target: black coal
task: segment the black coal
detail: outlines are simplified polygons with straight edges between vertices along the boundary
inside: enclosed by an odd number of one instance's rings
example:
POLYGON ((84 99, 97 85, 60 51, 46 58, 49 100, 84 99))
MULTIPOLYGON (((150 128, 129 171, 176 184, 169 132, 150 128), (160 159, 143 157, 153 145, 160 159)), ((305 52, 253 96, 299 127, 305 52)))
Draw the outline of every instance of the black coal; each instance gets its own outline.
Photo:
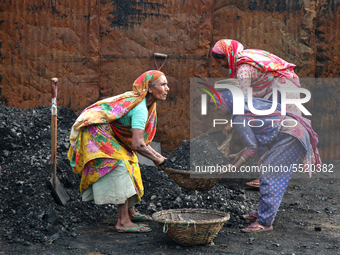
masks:
POLYGON ((207 141, 198 139, 193 139, 190 141, 183 141, 181 145, 177 148, 168 156, 168 160, 165 161, 164 166, 167 167, 182 170, 194 170, 195 166, 199 166, 226 165, 231 163, 228 158, 226 158, 224 154, 220 152, 217 148, 207 141))
MULTIPOLYGON (((43 106, 27 109, 21 109, 0 105, 0 164, 2 168, 0 174, 0 230, 0 237, 2 241, 27 245, 35 243, 49 243, 56 239, 70 236, 75 237, 79 227, 102 221, 110 217, 117 218, 118 212, 116 205, 96 205, 92 202, 82 202, 79 190, 80 176, 74 173, 71 168, 67 156, 69 145, 69 131, 77 116, 73 112, 64 107, 58 106, 57 172, 58 178, 65 188, 70 197, 70 201, 64 206, 58 205, 54 200, 48 184, 51 177, 50 155, 51 151, 51 118, 50 107, 43 106)), ((145 191, 142 202, 136 206, 140 212, 150 214, 156 211, 175 208, 205 208, 231 212, 231 218, 227 225, 237 227, 244 223, 240 218, 241 214, 255 211, 254 200, 250 201, 245 198, 244 191, 237 185, 227 185, 220 182, 209 191, 188 191, 179 187, 163 172, 152 166, 141 165, 142 174, 145 191)))

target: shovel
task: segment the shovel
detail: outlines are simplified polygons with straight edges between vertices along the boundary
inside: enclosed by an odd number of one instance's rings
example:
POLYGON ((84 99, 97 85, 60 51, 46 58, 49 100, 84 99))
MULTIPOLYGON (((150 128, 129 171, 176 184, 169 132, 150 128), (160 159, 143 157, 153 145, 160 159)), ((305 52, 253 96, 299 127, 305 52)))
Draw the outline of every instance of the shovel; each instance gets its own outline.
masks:
POLYGON ((155 68, 156 66, 157 70, 161 70, 161 69, 164 65, 166 62, 168 58, 168 55, 160 53, 153 53, 155 68), (164 60, 161 66, 159 68, 157 64, 156 58, 163 58, 164 60))
POLYGON ((52 78, 51 80, 52 94, 51 123, 51 158, 52 176, 50 180, 50 184, 52 191, 52 195, 58 204, 62 205, 64 206, 70 199, 64 188, 57 177, 56 173, 57 171, 57 164, 56 160, 57 148, 57 87, 58 79, 56 78, 52 78))

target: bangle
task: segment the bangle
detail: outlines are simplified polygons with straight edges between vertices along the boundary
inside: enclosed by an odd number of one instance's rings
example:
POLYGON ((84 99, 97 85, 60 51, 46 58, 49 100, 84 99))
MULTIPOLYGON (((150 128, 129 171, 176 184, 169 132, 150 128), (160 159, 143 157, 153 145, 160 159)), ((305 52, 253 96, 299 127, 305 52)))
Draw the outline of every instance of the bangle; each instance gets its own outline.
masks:
POLYGON ((245 158, 243 156, 239 157, 245 162, 246 162, 245 158))

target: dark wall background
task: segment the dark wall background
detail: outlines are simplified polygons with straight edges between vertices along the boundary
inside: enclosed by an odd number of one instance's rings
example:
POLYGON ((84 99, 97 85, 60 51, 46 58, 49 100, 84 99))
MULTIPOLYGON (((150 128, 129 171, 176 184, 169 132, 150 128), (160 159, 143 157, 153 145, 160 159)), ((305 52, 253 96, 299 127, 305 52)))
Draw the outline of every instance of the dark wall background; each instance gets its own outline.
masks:
POLYGON ((42 105, 50 105, 50 78, 59 77, 58 104, 65 106, 77 112, 101 98, 108 97, 131 89, 133 81, 144 71, 155 68, 152 54, 156 52, 168 54, 170 58, 162 69, 167 75, 171 88, 169 99, 158 106, 159 121, 156 139, 162 143, 162 147, 170 151, 177 147, 185 139, 190 139, 190 122, 189 91, 190 77, 215 78, 228 77, 226 70, 218 67, 210 55, 211 48, 218 39, 227 38, 238 40, 247 48, 263 49, 273 53, 284 59, 297 65, 296 72, 301 78, 310 78, 303 82, 303 86, 312 92, 312 101, 305 106, 313 113, 311 119, 320 139, 320 151, 323 158, 340 159, 339 138, 339 104, 340 88, 338 80, 339 72, 340 0, 279 0, 275 1, 255 0, 228 1, 214 0, 142 0, 138 1, 120 0, 69 0, 1 0, 0 6, 0 100, 2 104, 16 107, 27 108, 42 105), (317 81, 312 78, 324 78, 317 81))

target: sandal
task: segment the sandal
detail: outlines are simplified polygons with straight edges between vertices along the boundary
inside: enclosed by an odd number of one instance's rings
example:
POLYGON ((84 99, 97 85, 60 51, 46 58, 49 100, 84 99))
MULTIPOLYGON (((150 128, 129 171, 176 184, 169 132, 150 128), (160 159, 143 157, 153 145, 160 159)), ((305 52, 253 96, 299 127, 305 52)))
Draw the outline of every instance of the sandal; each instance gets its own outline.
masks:
POLYGON ((266 231, 270 231, 274 229, 273 228, 272 226, 269 227, 265 227, 260 224, 256 223, 254 223, 250 225, 246 228, 241 229, 240 231, 244 233, 257 233, 266 231))
POLYGON ((144 214, 140 214, 131 219, 131 221, 150 221, 154 220, 149 216, 144 214))
POLYGON ((132 218, 131 217, 131 221, 151 221, 153 220, 152 217, 149 216, 144 214, 140 214, 134 207, 130 209, 129 210, 129 214, 130 214, 132 218))
POLYGON ((151 230, 151 229, 143 225, 138 225, 137 227, 129 228, 131 229, 123 230, 117 229, 117 232, 124 233, 143 233, 150 232, 151 230), (142 230, 145 229, 147 230, 142 230))
POLYGON ((258 216, 258 215, 257 213, 253 213, 251 214, 246 214, 242 215, 243 219, 246 220, 252 221, 256 221, 256 220, 258 216))
POLYGON ((256 188, 259 188, 260 184, 259 179, 255 179, 255 180, 245 183, 245 185, 256 188))

